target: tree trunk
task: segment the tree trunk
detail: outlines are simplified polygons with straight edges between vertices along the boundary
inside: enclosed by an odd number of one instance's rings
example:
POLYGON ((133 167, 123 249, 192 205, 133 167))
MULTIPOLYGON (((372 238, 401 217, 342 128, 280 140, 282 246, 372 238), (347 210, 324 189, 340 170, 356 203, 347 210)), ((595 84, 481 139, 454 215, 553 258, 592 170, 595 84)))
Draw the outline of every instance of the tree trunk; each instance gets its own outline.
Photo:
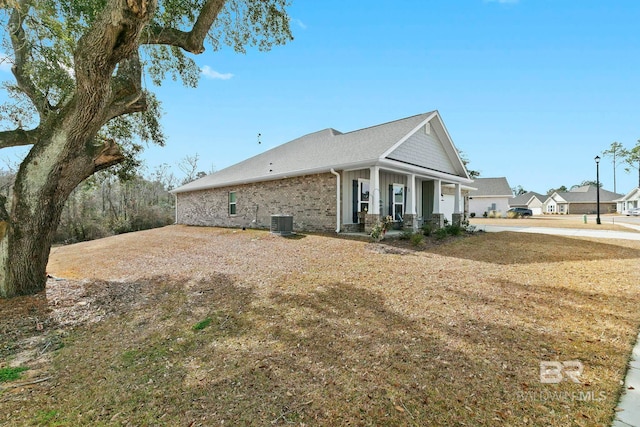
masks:
POLYGON ((75 187, 95 171, 94 159, 88 159, 78 141, 68 137, 64 129, 58 129, 48 141, 43 141, 31 151, 21 166, 15 181, 11 210, 0 228, 0 296, 5 297, 33 294, 44 290, 46 283, 46 270, 52 242, 66 201, 75 187))
MULTIPOLYGON (((46 283, 46 270, 52 241, 66 201, 75 187, 94 173, 122 161, 124 157, 115 141, 96 139, 99 130, 111 119, 126 114, 143 111, 148 107, 140 83, 141 70, 138 53, 140 33, 155 11, 157 0, 109 0, 91 28, 79 39, 74 56, 75 91, 57 109, 48 109, 40 103, 41 120, 32 142, 33 147, 21 165, 16 178, 10 212, 0 211, 0 298, 32 294, 44 290, 46 283)), ((36 86, 32 85, 23 61, 17 61, 12 70, 28 95, 38 101, 36 86)), ((24 31, 14 31, 12 40, 17 54, 23 59, 24 31)), ((22 20, 14 19, 14 28, 21 26, 22 20)))

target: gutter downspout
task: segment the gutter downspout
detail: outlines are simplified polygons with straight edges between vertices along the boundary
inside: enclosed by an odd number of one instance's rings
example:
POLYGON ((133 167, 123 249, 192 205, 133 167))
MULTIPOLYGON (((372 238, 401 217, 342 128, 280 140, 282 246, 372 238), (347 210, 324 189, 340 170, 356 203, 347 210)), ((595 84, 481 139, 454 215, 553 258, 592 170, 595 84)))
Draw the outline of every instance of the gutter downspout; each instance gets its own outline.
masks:
POLYGON ((333 175, 335 175, 337 179, 336 184, 336 207, 337 211, 336 216, 336 233, 340 233, 340 223, 341 225, 340 218, 340 198, 341 200, 340 183, 341 183, 340 174, 336 172, 332 167, 330 171, 333 175))

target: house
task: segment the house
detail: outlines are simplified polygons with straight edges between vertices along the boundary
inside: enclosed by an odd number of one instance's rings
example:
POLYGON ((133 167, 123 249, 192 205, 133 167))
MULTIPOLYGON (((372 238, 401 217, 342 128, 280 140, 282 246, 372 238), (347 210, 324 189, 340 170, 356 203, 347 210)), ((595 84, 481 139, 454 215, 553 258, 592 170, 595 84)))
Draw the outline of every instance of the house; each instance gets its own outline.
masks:
POLYGON ((506 214, 506 212, 509 208, 509 199, 513 197, 512 191, 505 177, 500 177, 496 178, 476 178, 473 183, 474 190, 471 190, 469 194, 469 216, 484 216, 493 213, 501 216, 506 214))
POLYGON ((269 228, 272 215, 289 215, 293 217, 293 229, 299 231, 369 231, 382 216, 391 215, 396 225, 415 230, 424 221, 433 222, 436 227, 443 225, 445 219, 456 222, 462 219, 465 211, 465 196, 472 181, 437 110, 422 114, 346 133, 328 129, 308 134, 173 190, 176 197, 176 223, 192 225, 269 228))
MULTIPOLYGON (((575 187, 566 192, 554 192, 544 201, 544 212, 548 214, 589 214, 596 213, 597 209, 597 187, 592 185, 575 187)), ((609 213, 616 212, 616 200, 623 196, 617 193, 611 192, 600 188, 599 192, 600 208, 600 213, 609 213)))
POLYGON ((617 205, 617 213, 625 214, 631 209, 640 207, 640 187, 636 187, 628 193, 622 197, 615 200, 617 205))
POLYGON ((533 192, 527 192, 509 199, 509 208, 526 208, 531 210, 533 215, 541 215, 543 212, 543 208, 544 202, 548 196, 539 193, 533 192))

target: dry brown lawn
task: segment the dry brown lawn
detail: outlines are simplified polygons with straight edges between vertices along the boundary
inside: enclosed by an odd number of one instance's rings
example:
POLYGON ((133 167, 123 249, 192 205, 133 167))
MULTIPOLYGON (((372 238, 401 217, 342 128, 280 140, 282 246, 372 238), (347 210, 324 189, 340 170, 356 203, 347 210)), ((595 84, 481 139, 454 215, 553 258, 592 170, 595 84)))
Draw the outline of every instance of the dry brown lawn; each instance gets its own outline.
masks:
POLYGON ((640 327, 639 242, 594 240, 516 233, 486 233, 415 247, 405 242, 374 242, 317 235, 284 238, 261 231, 172 226, 53 249, 49 269, 51 276, 46 294, 0 302, 0 366, 30 366, 19 380, 0 384, 0 425, 185 425, 288 425, 587 426, 610 425, 631 350, 640 327), (579 360, 585 368, 578 383, 541 384, 539 362, 579 360))

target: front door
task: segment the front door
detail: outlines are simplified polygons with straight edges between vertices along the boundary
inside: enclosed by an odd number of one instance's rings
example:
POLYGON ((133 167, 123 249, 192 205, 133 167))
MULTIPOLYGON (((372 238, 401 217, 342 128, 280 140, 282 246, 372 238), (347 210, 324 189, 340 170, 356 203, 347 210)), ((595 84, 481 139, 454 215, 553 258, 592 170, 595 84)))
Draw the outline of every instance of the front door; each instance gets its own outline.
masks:
POLYGON ((434 185, 433 181, 423 181, 422 186, 422 213, 424 221, 430 220, 432 216, 434 203, 434 185))

